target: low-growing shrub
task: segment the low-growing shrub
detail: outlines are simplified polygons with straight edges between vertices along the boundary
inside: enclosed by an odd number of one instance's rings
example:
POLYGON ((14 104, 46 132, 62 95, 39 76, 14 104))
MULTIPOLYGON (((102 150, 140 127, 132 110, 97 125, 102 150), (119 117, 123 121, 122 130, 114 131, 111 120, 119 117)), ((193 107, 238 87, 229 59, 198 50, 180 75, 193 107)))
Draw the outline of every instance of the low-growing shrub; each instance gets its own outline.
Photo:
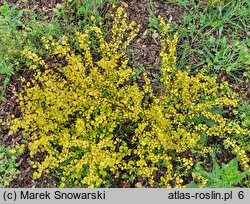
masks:
MULTIPOLYGON (((138 26, 134 21, 127 25, 125 9, 120 6, 115 13, 110 35, 106 38, 102 32, 102 25, 96 25, 95 23, 82 33, 77 33, 73 42, 80 48, 73 51, 67 38, 63 37, 58 41, 52 38, 43 38, 44 44, 50 56, 47 61, 33 54, 26 49, 23 53, 37 66, 41 66, 41 70, 37 70, 33 79, 27 82, 22 93, 20 93, 18 102, 23 113, 20 118, 9 119, 10 134, 22 129, 29 143, 30 154, 35 159, 36 153, 42 153, 45 159, 34 161, 33 168, 38 168, 33 177, 38 178, 44 173, 56 170, 62 174, 60 187, 100 187, 105 186, 109 183, 111 178, 121 178, 125 174, 133 182, 138 176, 147 179, 147 186, 178 187, 183 187, 183 179, 176 172, 174 164, 176 159, 175 155, 194 149, 201 152, 207 151, 207 147, 199 144, 202 135, 209 137, 219 137, 225 139, 228 145, 237 146, 229 136, 235 132, 243 134, 249 134, 249 130, 242 129, 239 125, 235 125, 219 114, 214 114, 213 110, 237 105, 236 95, 231 92, 227 83, 217 84, 216 77, 208 77, 201 71, 195 75, 191 75, 188 68, 184 71, 177 70, 175 66, 176 61, 175 54, 177 39, 177 34, 171 39, 166 32, 169 27, 159 16, 160 27, 162 27, 160 35, 161 49, 161 77, 162 88, 155 94, 147 72, 143 72, 144 85, 140 86, 131 80, 133 69, 127 65, 126 48, 135 36, 138 30, 138 26)), ((249 160, 245 152, 239 149, 236 153, 244 168, 249 168, 248 164, 249 160)), ((183 168, 191 169, 195 161, 188 157, 183 163, 183 168)))

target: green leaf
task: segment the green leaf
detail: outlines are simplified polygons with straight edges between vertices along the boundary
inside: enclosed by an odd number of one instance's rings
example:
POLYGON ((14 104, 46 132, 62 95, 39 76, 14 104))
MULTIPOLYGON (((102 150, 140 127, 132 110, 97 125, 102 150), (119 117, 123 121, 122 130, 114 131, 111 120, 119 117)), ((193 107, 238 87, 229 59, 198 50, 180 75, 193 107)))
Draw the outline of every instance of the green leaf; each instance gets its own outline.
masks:
POLYGON ((235 158, 228 163, 226 164, 223 163, 221 167, 219 165, 216 161, 216 159, 215 154, 211 154, 213 161, 213 167, 212 172, 207 172, 201 165, 201 163, 197 163, 193 172, 192 173, 193 178, 197 178, 198 176, 202 176, 203 178, 208 179, 208 181, 206 185, 206 187, 227 188, 231 188, 236 187, 234 186, 238 184, 247 176, 247 172, 240 172, 238 169, 238 162, 237 158, 235 158))
POLYGON ((7 170, 9 171, 8 172, 11 174, 17 173, 15 172, 17 171, 16 168, 11 168, 7 170))
POLYGON ((61 163, 59 166, 65 166, 69 164, 73 159, 73 157, 70 157, 70 158, 61 163))
POLYGON ((197 143, 200 145, 205 146, 205 145, 207 141, 208 136, 204 133, 201 133, 200 136, 200 138, 197 143))

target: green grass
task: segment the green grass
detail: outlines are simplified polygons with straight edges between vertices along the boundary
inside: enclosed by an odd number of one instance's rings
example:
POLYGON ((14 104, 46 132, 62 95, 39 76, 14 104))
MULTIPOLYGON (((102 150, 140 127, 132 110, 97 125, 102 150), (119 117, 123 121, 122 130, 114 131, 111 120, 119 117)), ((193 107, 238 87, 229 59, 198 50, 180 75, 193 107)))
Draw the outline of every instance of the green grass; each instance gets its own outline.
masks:
POLYGON ((250 5, 249 1, 245 0, 237 1, 235 0, 224 3, 210 4, 206 5, 201 3, 196 4, 194 1, 166 1, 166 3, 173 3, 185 8, 186 12, 183 16, 182 25, 174 25, 171 32, 174 31, 178 31, 180 45, 177 53, 179 58, 178 65, 181 69, 183 65, 190 65, 191 69, 196 70, 208 65, 208 73, 215 73, 224 72, 235 80, 238 80, 244 76, 249 78, 250 55, 248 49, 250 42, 249 37, 250 31, 249 20, 250 22, 250 17, 249 13, 250 5))
POLYGON ((0 67, 0 71, 1 79, 5 79, 0 85, 0 100, 3 99, 4 93, 11 76, 13 74, 20 70, 25 70, 25 61, 21 54, 21 51, 26 48, 40 54, 44 52, 41 45, 40 38, 45 35, 60 35, 60 27, 58 23, 50 23, 46 22, 38 21, 36 15, 30 11, 25 9, 21 10, 17 10, 16 6, 9 8, 8 4, 4 3, 0 8, 0 67), (27 14, 25 19, 23 14, 27 14))
POLYGON ((16 43, 17 42, 19 42, 21 36, 17 36, 18 32, 17 29, 22 26, 22 22, 19 20, 21 15, 22 15, 22 11, 17 12, 15 8, 9 9, 6 3, 0 7, 0 62, 0 75, 5 75, 0 78, 2 80, 3 80, 0 84, 0 100, 2 99, 4 92, 9 81, 10 76, 14 73, 13 69, 17 64, 19 62, 15 61, 15 59, 18 54, 17 55, 18 51, 15 49, 16 43))

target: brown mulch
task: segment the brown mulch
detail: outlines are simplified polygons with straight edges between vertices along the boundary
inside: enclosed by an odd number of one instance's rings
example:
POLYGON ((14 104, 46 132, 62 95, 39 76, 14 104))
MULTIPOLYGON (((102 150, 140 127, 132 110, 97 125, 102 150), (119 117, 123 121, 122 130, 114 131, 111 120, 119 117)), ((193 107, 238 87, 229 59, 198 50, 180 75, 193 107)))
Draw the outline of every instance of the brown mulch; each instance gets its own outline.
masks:
POLYGON ((48 16, 49 19, 53 18, 54 14, 53 15, 53 10, 57 5, 58 4, 62 3, 62 0, 29 0, 26 2, 25 2, 22 0, 7 0, 8 3, 10 7, 15 6, 18 8, 16 9, 28 9, 37 14, 38 14, 42 16, 48 16))
MULTIPOLYGON (((149 24, 150 15, 148 11, 148 1, 142 0, 138 0, 131 3, 127 2, 129 6, 127 10, 128 12, 128 18, 129 22, 134 21, 138 24, 140 24, 140 30, 137 36, 131 44, 129 48, 133 50, 135 55, 135 61, 141 64, 145 67, 158 67, 160 62, 158 57, 160 49, 160 43, 158 39, 154 39, 149 35, 148 22, 149 24)), ((184 9, 176 6, 167 4, 162 1, 153 1, 153 12, 155 16, 161 15, 163 17, 167 19, 171 22, 180 23, 184 9)))

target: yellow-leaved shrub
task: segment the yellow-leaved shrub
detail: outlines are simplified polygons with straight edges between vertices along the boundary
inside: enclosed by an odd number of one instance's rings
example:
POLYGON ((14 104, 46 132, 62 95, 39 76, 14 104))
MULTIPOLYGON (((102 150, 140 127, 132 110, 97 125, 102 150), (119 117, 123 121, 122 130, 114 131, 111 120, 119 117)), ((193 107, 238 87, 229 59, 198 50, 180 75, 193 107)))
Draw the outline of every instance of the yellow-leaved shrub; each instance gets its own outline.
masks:
MULTIPOLYGON (((98 26, 95 23, 82 33, 77 33, 73 42, 78 43, 78 49, 73 50, 67 37, 63 37, 60 41, 50 38, 43 39, 46 48, 54 65, 52 66, 48 60, 36 57, 36 63, 40 61, 44 71, 37 70, 32 80, 27 82, 23 92, 19 94, 19 103, 23 113, 22 117, 10 120, 10 134, 21 129, 29 142, 30 153, 33 158, 38 152, 43 154, 44 160, 34 162, 33 167, 37 169, 33 176, 38 179, 42 174, 54 170, 61 173, 61 187, 69 186, 80 187, 99 187, 107 185, 111 177, 120 179, 124 173, 131 178, 142 177, 148 180, 148 186, 156 186, 170 187, 170 181, 175 181, 176 187, 181 187, 183 180, 180 175, 176 174, 173 163, 176 158, 170 155, 181 153, 193 149, 205 149, 207 148, 197 144, 202 134, 212 137, 220 137, 233 144, 230 135, 236 132, 243 134, 249 134, 249 130, 245 130, 230 122, 220 114, 213 114, 212 109, 221 108, 225 106, 237 106, 237 101, 226 83, 217 84, 216 77, 207 76, 201 71, 195 75, 191 75, 189 69, 182 71, 175 69, 175 50, 177 42, 177 34, 171 39, 167 34, 168 25, 159 17, 160 23, 163 29, 160 35, 161 49, 160 55, 161 59, 162 87, 156 94, 145 71, 144 76, 144 86, 139 86, 136 82, 131 82, 132 68, 128 66, 128 58, 126 54, 126 49, 137 33, 140 27, 134 22, 127 24, 125 10, 121 7, 115 11, 114 19, 108 39, 103 34, 102 25, 98 26)), ((240 151, 240 159, 244 167, 248 168, 249 160, 244 152, 240 151)), ((192 158, 182 159, 184 168, 191 169, 194 164, 192 158)), ((31 59, 30 52, 24 51, 25 55, 31 59)))

